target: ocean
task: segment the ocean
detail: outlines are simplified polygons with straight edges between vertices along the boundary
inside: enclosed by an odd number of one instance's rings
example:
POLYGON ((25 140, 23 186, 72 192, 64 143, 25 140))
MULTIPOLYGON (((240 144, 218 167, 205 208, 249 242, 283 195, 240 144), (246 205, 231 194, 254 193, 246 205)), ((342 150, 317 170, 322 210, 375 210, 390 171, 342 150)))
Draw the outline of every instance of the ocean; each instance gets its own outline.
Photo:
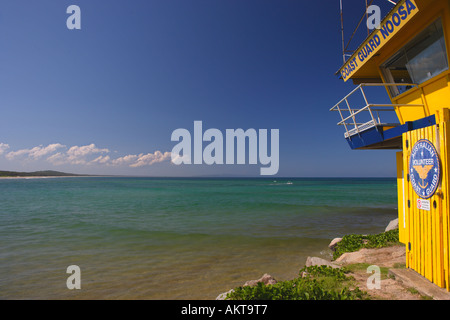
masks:
POLYGON ((287 280, 297 276, 309 255, 330 259, 331 253, 327 246, 332 239, 349 233, 370 234, 383 232, 389 221, 397 217, 396 179, 374 178, 294 178, 290 179, 270 178, 202 178, 196 179, 113 177, 72 177, 68 178, 0 179, 0 299, 159 299, 163 300, 186 299, 214 299, 220 294, 268 273, 278 280, 287 280), (71 264, 80 267, 81 289, 69 290, 65 281, 72 275, 66 271, 71 264))

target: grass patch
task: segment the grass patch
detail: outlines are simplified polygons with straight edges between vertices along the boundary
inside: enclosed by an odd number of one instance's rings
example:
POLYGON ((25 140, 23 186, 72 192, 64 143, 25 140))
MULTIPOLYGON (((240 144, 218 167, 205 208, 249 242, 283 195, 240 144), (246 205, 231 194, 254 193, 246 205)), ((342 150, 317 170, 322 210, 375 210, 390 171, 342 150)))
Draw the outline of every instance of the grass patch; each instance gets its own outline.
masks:
POLYGON ((394 269, 404 269, 406 268, 406 264, 404 263, 395 263, 393 266, 394 269))
MULTIPOLYGON (((354 264, 348 265, 344 268, 350 272, 354 273, 358 272, 362 272, 367 273, 367 268, 373 264, 365 263, 356 263, 354 264)), ((389 277, 389 269, 391 268, 385 267, 379 267, 380 269, 380 278, 381 280, 388 279, 389 277)))
POLYGON ((415 294, 420 295, 420 299, 423 300, 433 300, 433 298, 429 296, 420 294, 420 292, 416 289, 412 287, 408 288, 407 287, 407 291, 411 293, 411 294, 415 294))
MULTIPOLYGON (((347 273, 365 270, 364 273, 370 265, 366 263, 358 263, 340 269, 327 266, 316 266, 306 267, 300 270, 298 277, 292 280, 284 281, 279 282, 273 285, 266 285, 259 283, 255 286, 248 286, 235 288, 233 292, 229 293, 226 298, 228 300, 369 300, 370 296, 355 285, 354 278, 347 273)), ((384 233, 373 235, 347 235, 336 245, 333 255, 334 260, 346 252, 352 252, 357 251, 363 248, 379 248, 399 244, 399 237, 398 228, 384 233)), ((381 275, 382 279, 387 279, 389 276, 387 267, 380 267, 381 275)), ((404 268, 405 264, 398 264, 396 268, 404 268)))
POLYGON ((412 294, 419 294, 418 290, 412 287, 411 287, 406 290, 412 294))
POLYGON ((333 258, 334 260, 341 256, 343 253, 350 252, 354 252, 359 250, 363 248, 379 248, 399 244, 399 230, 395 229, 390 231, 374 235, 359 235, 357 234, 345 235, 341 241, 337 245, 333 253, 333 258))
POLYGON ((301 269, 298 278, 291 280, 279 282, 273 285, 265 285, 261 283, 252 287, 248 286, 235 288, 234 291, 227 295, 227 300, 360 300, 369 299, 367 293, 354 286, 352 282, 353 278, 346 275, 348 271, 344 269, 336 269, 326 266, 312 266, 301 269))

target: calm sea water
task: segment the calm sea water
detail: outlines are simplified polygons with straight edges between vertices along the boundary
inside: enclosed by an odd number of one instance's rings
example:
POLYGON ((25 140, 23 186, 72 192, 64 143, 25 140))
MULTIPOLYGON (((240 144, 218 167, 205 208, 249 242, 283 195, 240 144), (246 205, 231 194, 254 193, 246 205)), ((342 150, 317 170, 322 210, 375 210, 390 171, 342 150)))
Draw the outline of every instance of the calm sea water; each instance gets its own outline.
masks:
POLYGON ((268 273, 281 281, 295 277, 309 255, 330 258, 330 252, 327 246, 332 238, 351 233, 381 233, 391 219, 396 218, 396 179, 177 179, 86 177, 81 178, 25 179, 0 180, 0 299, 213 299, 219 294, 268 273), (81 268, 81 290, 69 290, 66 285, 67 269, 72 264, 81 268))

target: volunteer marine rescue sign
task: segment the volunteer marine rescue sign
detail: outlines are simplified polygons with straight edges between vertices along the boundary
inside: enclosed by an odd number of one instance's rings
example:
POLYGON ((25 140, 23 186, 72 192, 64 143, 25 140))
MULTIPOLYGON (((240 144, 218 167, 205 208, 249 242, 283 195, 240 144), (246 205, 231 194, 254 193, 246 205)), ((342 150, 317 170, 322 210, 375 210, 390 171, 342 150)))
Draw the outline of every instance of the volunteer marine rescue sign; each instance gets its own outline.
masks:
POLYGON ((438 186, 440 178, 440 167, 438 155, 435 146, 428 140, 423 139, 416 142, 412 149, 409 165, 409 171, 411 184, 417 195, 423 199, 427 199, 433 196, 438 186))

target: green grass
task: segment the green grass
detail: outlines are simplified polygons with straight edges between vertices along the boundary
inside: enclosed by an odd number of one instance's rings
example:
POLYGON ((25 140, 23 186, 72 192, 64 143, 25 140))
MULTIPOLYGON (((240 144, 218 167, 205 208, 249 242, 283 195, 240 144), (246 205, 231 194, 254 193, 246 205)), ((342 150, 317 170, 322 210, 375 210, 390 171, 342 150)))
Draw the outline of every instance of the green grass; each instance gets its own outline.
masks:
POLYGON ((354 252, 359 250, 363 248, 379 248, 399 244, 399 234, 398 228, 390 231, 374 235, 365 235, 353 234, 344 236, 342 240, 337 244, 333 253, 333 258, 334 260, 341 256, 343 253, 350 252, 354 252))
POLYGON ((248 286, 235 288, 234 292, 227 294, 227 300, 359 300, 368 299, 367 293, 362 291, 353 285, 353 278, 346 275, 348 271, 344 269, 336 269, 326 266, 314 266, 301 269, 298 278, 291 280, 279 282, 273 285, 265 285, 259 282, 257 286, 248 286))
POLYGON ((418 290, 412 287, 411 287, 406 290, 412 294, 419 294, 418 290))
MULTIPOLYGON (((365 291, 361 291, 355 284, 354 278, 348 275, 348 273, 367 269, 370 265, 366 263, 360 263, 347 266, 344 268, 333 268, 326 266, 316 266, 306 267, 300 270, 299 277, 292 280, 279 282, 273 285, 266 285, 259 283, 255 286, 248 286, 235 288, 234 291, 227 295, 227 300, 366 300, 370 299, 369 295, 365 291)), ((340 243, 336 246, 333 256, 334 260, 344 253, 357 251, 363 248, 379 248, 399 244, 399 239, 398 228, 384 233, 373 235, 345 235, 340 243)), ((382 279, 389 278, 388 272, 389 268, 382 267, 380 268, 382 279)), ((404 264, 398 264, 398 268, 404 267, 404 264)))
MULTIPOLYGON (((345 269, 353 273, 360 271, 362 271, 366 272, 366 271, 370 265, 371 266, 373 264, 365 263, 354 263, 356 264, 351 264, 346 266, 345 269)), ((389 278, 389 274, 388 273, 390 268, 386 267, 378 267, 380 268, 380 272, 381 280, 387 279, 389 278)))
POLYGON ((395 263, 393 266, 394 269, 405 269, 406 267, 406 263, 395 263))

